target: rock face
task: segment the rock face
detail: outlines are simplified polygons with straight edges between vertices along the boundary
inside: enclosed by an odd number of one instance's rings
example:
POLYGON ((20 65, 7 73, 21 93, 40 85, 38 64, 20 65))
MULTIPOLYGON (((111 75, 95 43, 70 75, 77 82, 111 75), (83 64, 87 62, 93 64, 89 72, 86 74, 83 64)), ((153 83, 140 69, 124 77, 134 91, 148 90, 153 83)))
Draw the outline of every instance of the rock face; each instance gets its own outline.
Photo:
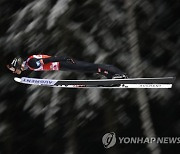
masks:
MULTIPOLYGON (((126 153, 159 153, 168 154, 177 153, 178 147, 163 144, 160 148, 156 145, 117 145, 106 151, 103 147, 101 140, 103 135, 108 132, 115 132, 117 136, 141 136, 150 137, 151 135, 162 136, 179 136, 179 94, 180 84, 178 79, 180 70, 179 64, 180 60, 179 48, 180 44, 180 29, 179 10, 180 4, 178 0, 170 1, 172 2, 159 0, 154 1, 146 0, 139 0, 135 2, 131 0, 45 0, 34 0, 30 1, 24 0, 19 1, 1 0, 0 5, 0 49, 1 54, 0 59, 0 68, 1 74, 0 79, 0 153, 20 153, 24 154, 29 153, 70 153, 74 154, 95 153, 107 153, 111 154, 126 153), (43 87, 27 86, 14 83, 13 76, 5 68, 7 63, 15 56, 20 55, 24 58, 32 54, 38 54, 40 53, 55 55, 65 55, 73 57, 77 59, 97 63, 103 63, 112 64, 122 69, 132 77, 142 76, 147 77, 176 76, 177 80, 173 89, 159 90, 154 89, 142 91, 126 90, 100 90, 94 89, 84 90, 56 89, 43 87)), ((76 79, 91 78, 86 75, 68 72, 27 72, 22 75, 32 77, 60 79, 76 79)))

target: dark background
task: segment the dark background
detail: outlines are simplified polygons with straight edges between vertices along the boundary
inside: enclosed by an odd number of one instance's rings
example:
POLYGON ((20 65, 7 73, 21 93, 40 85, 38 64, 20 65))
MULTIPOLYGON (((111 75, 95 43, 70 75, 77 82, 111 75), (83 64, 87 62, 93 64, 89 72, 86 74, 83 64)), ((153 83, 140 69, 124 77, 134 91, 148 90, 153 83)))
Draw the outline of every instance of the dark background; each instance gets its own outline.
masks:
MULTIPOLYGON (((64 0, 0 0, 0 7, 0 82, 0 154, 70 154, 152 154, 176 154, 180 153, 179 144, 117 144, 113 147, 109 149, 105 149, 102 143, 102 136, 108 132, 115 132, 117 136, 132 137, 180 137, 180 83, 179 79, 180 75, 180 54, 179 50, 180 44, 180 2, 176 0, 64 0), (111 90, 89 89, 71 89, 51 88, 18 84, 13 81, 14 74, 11 74, 6 68, 6 64, 15 56, 19 55, 25 58, 33 54, 40 54, 40 53, 52 55, 66 55, 81 60, 97 63, 103 63, 112 64, 122 69, 131 77, 153 77, 176 76, 176 81, 172 89, 116 89, 111 90)), ((22 76, 57 79, 83 79, 92 78, 82 74, 67 72, 25 72, 22 76)))

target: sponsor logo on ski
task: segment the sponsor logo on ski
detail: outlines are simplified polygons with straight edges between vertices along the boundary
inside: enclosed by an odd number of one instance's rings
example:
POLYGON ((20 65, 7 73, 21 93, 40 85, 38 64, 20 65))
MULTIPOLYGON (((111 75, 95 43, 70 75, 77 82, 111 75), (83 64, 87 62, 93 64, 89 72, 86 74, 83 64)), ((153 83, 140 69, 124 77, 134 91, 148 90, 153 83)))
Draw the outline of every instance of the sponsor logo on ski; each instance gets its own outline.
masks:
POLYGON ((163 85, 159 84, 140 84, 140 87, 147 88, 159 88, 163 85))
POLYGON ((41 79, 27 78, 22 78, 22 82, 25 83, 29 84, 33 84, 46 85, 54 85, 55 82, 51 80, 45 79, 41 79))

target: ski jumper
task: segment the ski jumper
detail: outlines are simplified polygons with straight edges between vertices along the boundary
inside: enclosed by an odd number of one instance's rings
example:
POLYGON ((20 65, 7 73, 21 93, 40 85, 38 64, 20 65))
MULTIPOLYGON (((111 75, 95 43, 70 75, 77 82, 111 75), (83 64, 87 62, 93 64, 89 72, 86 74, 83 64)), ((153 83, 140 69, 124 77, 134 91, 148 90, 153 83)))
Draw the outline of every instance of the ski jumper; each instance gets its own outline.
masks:
POLYGON ((102 64, 98 64, 90 63, 82 61, 75 60, 71 58, 67 57, 53 57, 46 55, 32 55, 26 60, 25 64, 28 69, 35 71, 50 71, 55 70, 70 71, 88 73, 98 73, 103 75, 107 77, 107 78, 111 78, 115 75, 117 74, 121 75, 125 73, 120 70, 120 69, 112 65, 102 64), (42 63, 43 60, 43 65, 42 63))

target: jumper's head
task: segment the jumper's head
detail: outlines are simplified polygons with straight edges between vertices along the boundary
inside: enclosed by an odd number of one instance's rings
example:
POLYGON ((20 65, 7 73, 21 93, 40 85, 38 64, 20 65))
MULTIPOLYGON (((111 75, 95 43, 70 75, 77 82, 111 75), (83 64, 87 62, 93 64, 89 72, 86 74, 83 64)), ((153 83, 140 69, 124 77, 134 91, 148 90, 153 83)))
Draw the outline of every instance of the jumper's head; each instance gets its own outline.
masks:
POLYGON ((17 57, 15 58, 14 58, 12 62, 8 65, 7 66, 8 69, 14 73, 20 74, 22 70, 23 59, 21 57, 17 57))

